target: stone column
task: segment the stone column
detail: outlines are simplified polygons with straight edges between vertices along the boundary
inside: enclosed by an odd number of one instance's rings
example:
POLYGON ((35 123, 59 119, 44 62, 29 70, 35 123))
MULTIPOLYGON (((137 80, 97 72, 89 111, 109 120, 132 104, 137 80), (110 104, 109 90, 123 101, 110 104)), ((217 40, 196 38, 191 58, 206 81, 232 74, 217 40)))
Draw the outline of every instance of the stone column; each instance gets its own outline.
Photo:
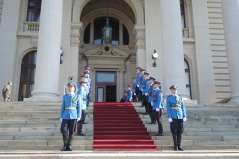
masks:
POLYGON ((169 87, 175 83, 178 87, 178 93, 187 99, 188 95, 186 91, 186 85, 184 65, 184 56, 182 36, 181 18, 180 9, 180 4, 179 0, 160 0, 160 10, 161 26, 162 42, 162 46, 163 68, 163 84, 162 84, 165 89, 164 90, 164 95, 168 95, 171 94, 169 87))
POLYGON ((94 21, 93 19, 90 23, 90 44, 94 44, 94 21))
POLYGON ((35 82, 35 86, 34 90, 32 94, 33 96, 28 100, 33 101, 43 101, 58 102, 60 101, 58 89, 59 82, 60 54, 62 26, 63 1, 64 0, 42 0, 41 13, 41 17, 39 33, 38 44, 38 48, 36 69, 35 82))
POLYGON ((239 60, 239 52, 238 54, 239 46, 239 0, 222 0, 222 1, 223 21, 225 33, 226 45, 228 61, 229 73, 230 81, 231 95, 231 99, 228 103, 239 103, 239 91, 238 87, 239 75, 238 71, 239 65, 238 58, 239 60))
POLYGON ((119 26, 119 45, 123 45, 123 23, 124 22, 120 21, 119 26))

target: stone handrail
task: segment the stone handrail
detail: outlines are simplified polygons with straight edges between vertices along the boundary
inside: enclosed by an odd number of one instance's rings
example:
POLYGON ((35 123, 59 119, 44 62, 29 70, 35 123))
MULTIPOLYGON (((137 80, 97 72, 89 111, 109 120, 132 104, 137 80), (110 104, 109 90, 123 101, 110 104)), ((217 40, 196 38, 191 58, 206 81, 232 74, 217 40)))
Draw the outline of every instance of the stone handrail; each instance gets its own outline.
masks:
POLYGON ((38 32, 39 30, 39 22, 24 22, 24 32, 38 32))

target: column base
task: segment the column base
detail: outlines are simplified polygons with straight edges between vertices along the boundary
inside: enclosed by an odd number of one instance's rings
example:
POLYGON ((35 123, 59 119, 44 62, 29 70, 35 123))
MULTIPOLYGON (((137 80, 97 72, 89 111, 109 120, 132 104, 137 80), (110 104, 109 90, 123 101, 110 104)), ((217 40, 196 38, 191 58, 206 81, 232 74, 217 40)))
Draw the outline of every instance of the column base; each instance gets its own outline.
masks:
POLYGON ((33 97, 28 98, 24 98, 24 101, 39 102, 61 102, 60 95, 56 93, 50 93, 46 92, 42 93, 44 92, 38 93, 34 93, 33 91, 32 96, 33 97))
POLYGON ((232 97, 228 103, 233 104, 239 104, 239 97, 232 97))

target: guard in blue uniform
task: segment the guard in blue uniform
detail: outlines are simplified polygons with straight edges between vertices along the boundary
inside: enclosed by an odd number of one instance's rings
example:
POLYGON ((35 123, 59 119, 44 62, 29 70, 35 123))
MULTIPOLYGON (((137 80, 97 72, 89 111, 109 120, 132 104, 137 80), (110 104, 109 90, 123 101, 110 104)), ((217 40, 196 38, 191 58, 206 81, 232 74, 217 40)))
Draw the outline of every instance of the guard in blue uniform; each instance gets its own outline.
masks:
POLYGON ((144 72, 143 76, 142 87, 142 106, 146 107, 145 108, 146 114, 145 112, 146 116, 148 113, 149 115, 147 106, 148 102, 148 97, 149 83, 148 84, 149 76, 148 78, 149 73, 145 72, 144 72))
POLYGON ((135 77, 132 78, 133 83, 133 87, 132 91, 133 95, 133 102, 138 102, 138 98, 136 92, 137 88, 136 81, 135 77))
POLYGON ((149 124, 156 124, 156 121, 155 116, 152 110, 152 106, 151 103, 153 98, 152 96, 153 86, 155 79, 154 77, 150 77, 148 83, 149 83, 148 98, 147 109, 149 110, 147 110, 149 114, 151 121, 149 124))
POLYGON ((84 72, 86 84, 87 99, 86 107, 88 110, 90 98, 90 92, 91 94, 90 90, 91 84, 91 80, 89 76, 89 70, 85 70, 84 72))
POLYGON ((140 72, 139 85, 139 97, 141 102, 142 100, 142 106, 140 107, 144 107, 143 102, 142 96, 143 88, 143 78, 144 80, 143 75, 145 71, 145 69, 141 69, 140 72))
POLYGON ((86 113, 87 103, 87 99, 88 101, 87 96, 86 87, 86 83, 85 81, 81 81, 80 84, 80 86, 78 88, 78 93, 81 97, 82 101, 81 118, 81 120, 77 122, 77 136, 84 136, 86 135, 82 132, 83 126, 83 125, 85 122, 86 113))
POLYGON ((81 118, 81 96, 75 93, 76 89, 76 85, 74 82, 70 82, 66 85, 68 86, 68 91, 69 93, 63 96, 63 98, 61 110, 60 114, 61 128, 61 132, 63 136, 63 143, 64 145, 61 151, 72 151, 71 143, 73 138, 73 134, 76 128, 76 124, 81 118))
POLYGON ((183 122, 187 119, 185 107, 183 100, 181 96, 177 95, 177 86, 175 85, 173 85, 170 87, 172 94, 167 97, 167 103, 166 101, 167 109, 168 120, 170 123, 170 128, 173 138, 174 145, 174 149, 175 151, 180 150, 178 151, 183 151, 183 149, 181 146, 182 132, 183 134, 184 128, 183 122))
POLYGON ((141 68, 140 67, 136 67, 136 77, 135 82, 136 88, 135 92, 139 102, 140 100, 141 102, 140 96, 140 92, 139 88, 140 82, 140 74, 141 76, 140 72, 141 68))
POLYGON ((126 102, 131 102, 132 100, 132 91, 130 85, 127 86, 128 90, 127 91, 126 102))
POLYGON ((154 136, 164 136, 163 132, 163 128, 161 120, 162 110, 163 108, 164 110, 164 106, 162 102, 163 100, 162 96, 162 92, 159 88, 160 82, 156 81, 155 81, 153 85, 154 89, 153 87, 152 95, 152 99, 151 104, 152 102, 152 110, 154 114, 156 120, 158 124, 158 133, 154 136))

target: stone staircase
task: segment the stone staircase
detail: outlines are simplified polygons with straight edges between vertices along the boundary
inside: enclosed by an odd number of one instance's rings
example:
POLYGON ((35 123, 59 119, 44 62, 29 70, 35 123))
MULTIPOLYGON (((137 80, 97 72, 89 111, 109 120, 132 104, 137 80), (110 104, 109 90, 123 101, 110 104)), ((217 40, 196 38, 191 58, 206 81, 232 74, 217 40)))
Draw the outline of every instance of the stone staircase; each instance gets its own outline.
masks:
MULTIPOLYGON (((188 119, 185 123, 185 130, 183 134, 182 146, 186 150, 206 150, 239 149, 239 105, 223 105, 217 104, 219 105, 207 105, 203 106, 203 105, 186 106, 188 119)), ((153 139, 158 146, 159 150, 172 150, 173 143, 168 120, 167 121, 166 108, 163 112, 162 119, 164 131, 165 136, 159 137, 152 136, 153 139)), ((145 113, 144 108, 139 107, 141 106, 136 106, 137 111, 140 115, 141 118, 144 122, 149 132, 153 135, 157 133, 157 125, 147 124, 145 123, 150 121, 148 115, 141 115, 145 113)))
MULTIPOLYGON (((6 102, 4 103, 0 103, 0 150, 60 150, 62 147, 62 139, 60 131, 60 126, 59 115, 61 104, 59 103, 42 103, 20 102, 6 102)), ((224 150, 239 149, 239 105, 221 105, 207 105, 187 106, 187 111, 188 119, 185 123, 185 131, 183 135, 183 139, 182 144, 185 150, 224 150)), ((83 131, 88 136, 82 137, 76 136, 74 137, 73 146, 74 150, 78 150, 85 151, 92 150, 93 130, 93 111, 91 105, 87 117, 87 124, 84 125, 83 131)), ((163 112, 163 123, 165 136, 156 137, 152 137, 160 150, 172 150, 172 139, 166 115, 166 109, 163 112)), ((134 103, 136 109, 151 135, 157 133, 157 125, 146 124, 149 120, 149 115, 144 115, 145 109, 140 107, 140 103, 134 103)))
MULTIPOLYGON (((20 102, 16 103, 8 102, 6 103, 0 103, 0 121, 1 125, 0 130, 0 150, 60 150, 63 144, 60 129, 59 112, 60 114, 61 103, 32 103, 20 102)), ((84 132, 88 135, 83 137, 75 136, 73 141, 74 149, 81 150, 92 150, 92 144, 93 126, 92 119, 89 123, 84 125, 84 132)), ((92 113, 92 106, 88 112, 87 119, 92 113)))

